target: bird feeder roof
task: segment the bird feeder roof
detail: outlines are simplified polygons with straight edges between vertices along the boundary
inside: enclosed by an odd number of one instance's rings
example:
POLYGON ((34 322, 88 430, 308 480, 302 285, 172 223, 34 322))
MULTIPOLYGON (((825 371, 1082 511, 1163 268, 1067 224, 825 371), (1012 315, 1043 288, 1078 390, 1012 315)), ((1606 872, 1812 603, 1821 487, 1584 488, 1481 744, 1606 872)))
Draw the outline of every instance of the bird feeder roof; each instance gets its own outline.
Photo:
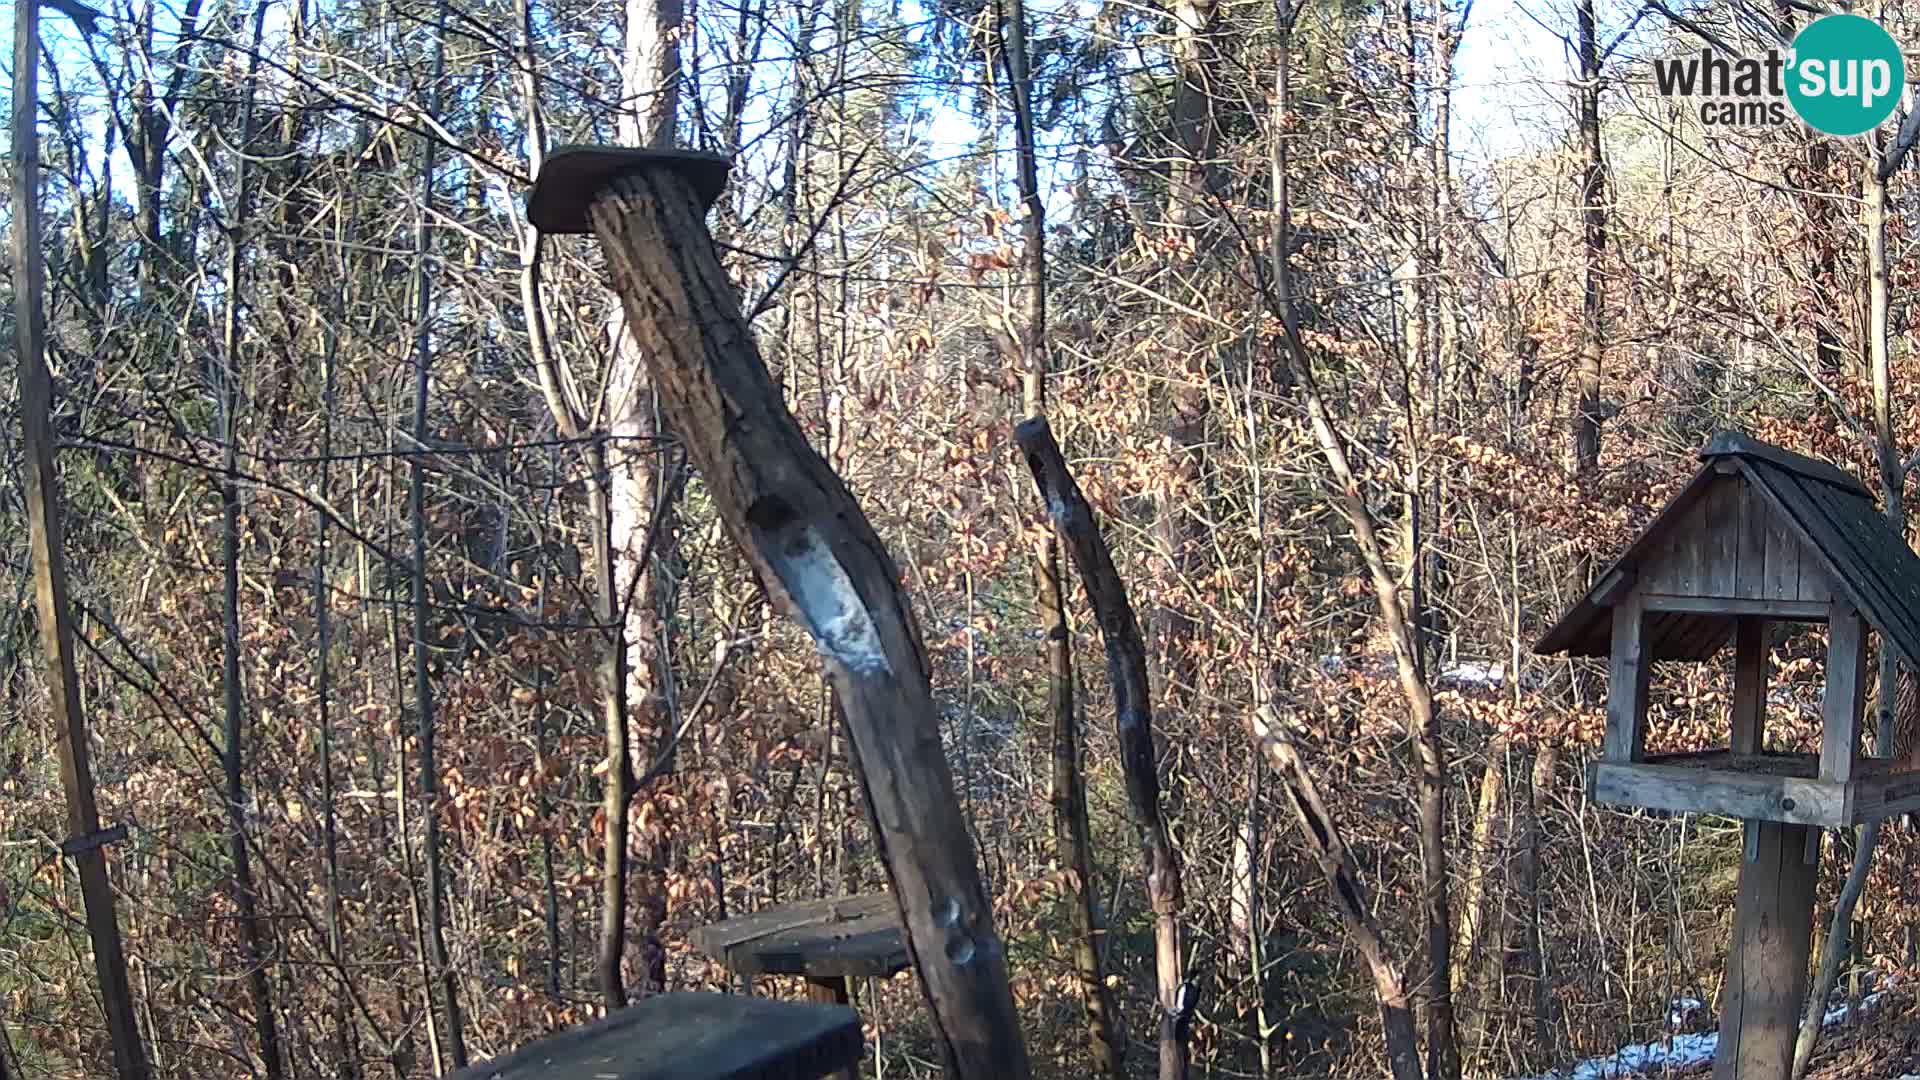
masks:
POLYGON ((1731 635, 1738 614, 1754 614, 1756 601, 1744 598, 1766 594, 1767 571, 1792 560, 1808 596, 1847 600, 1910 666, 1920 667, 1920 559, 1879 511, 1868 488, 1838 467, 1732 432, 1723 432, 1699 454, 1704 466, 1534 647, 1537 653, 1606 658, 1611 648, 1611 599, 1627 583, 1660 576, 1663 591, 1687 593, 1702 601, 1683 610, 1648 610, 1645 637, 1652 660, 1705 660, 1717 653, 1731 635), (1675 574, 1673 563, 1691 559, 1691 567, 1675 574))

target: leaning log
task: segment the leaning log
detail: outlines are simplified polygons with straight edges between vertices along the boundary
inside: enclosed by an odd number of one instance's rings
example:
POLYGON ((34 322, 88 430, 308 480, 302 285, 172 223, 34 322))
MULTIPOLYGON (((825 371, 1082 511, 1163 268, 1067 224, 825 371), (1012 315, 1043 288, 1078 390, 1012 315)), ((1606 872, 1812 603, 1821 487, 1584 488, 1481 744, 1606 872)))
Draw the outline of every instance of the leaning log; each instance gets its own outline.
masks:
POLYGON ((1394 1080, 1424 1080, 1415 1023, 1405 983, 1361 885, 1353 858, 1323 801, 1316 782, 1300 756, 1290 733, 1270 706, 1262 705, 1254 712, 1249 725, 1261 751, 1285 782, 1289 805, 1328 884, 1335 911, 1370 971, 1383 1024, 1390 1075, 1394 1080))
MULTIPOLYGON (((126 834, 122 826, 102 831, 90 761, 89 725, 80 691, 76 645, 62 537, 62 509, 54 467, 53 380, 45 356, 45 264, 39 184, 41 170, 37 138, 39 45, 38 4, 29 1, 15 3, 11 130, 13 172, 10 247, 12 257, 20 427, 25 451, 24 483, 28 514, 29 555, 51 710, 56 720, 55 750, 68 809, 68 836, 61 849, 75 860, 102 1007, 119 1080, 145 1080, 150 1070, 140 1037, 104 846, 126 834)), ((84 32, 91 32, 92 20, 69 12, 84 32)))
POLYGON ((1188 1069, 1187 1036, 1195 1003, 1195 989, 1185 981, 1178 920, 1182 899, 1181 870, 1168 828, 1162 816, 1145 651, 1137 620, 1107 546, 1045 420, 1036 416, 1016 426, 1015 436, 1058 532, 1069 547, 1102 633, 1115 707, 1122 768, 1134 820, 1142 836, 1149 898, 1155 917, 1155 953, 1159 1006, 1159 1080, 1185 1080, 1188 1069))
POLYGON ((806 440, 759 354, 703 218, 727 174, 726 160, 702 154, 575 148, 550 154, 530 198, 529 219, 545 231, 594 232, 667 417, 703 479, 723 524, 751 561, 774 603, 808 630, 840 696, 860 768, 864 794, 948 1074, 958 1078, 1025 1078, 1031 1071, 1011 999, 1007 963, 942 747, 923 643, 891 558, 841 478, 806 440))

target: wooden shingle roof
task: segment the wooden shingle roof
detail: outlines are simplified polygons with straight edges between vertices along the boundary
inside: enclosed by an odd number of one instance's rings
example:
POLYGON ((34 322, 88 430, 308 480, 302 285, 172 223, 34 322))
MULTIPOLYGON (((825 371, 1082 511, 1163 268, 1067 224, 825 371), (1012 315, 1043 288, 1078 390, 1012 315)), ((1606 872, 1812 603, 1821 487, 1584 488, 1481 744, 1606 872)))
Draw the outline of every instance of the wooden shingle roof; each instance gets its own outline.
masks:
MULTIPOLYGON (((1909 666, 1920 668, 1920 559, 1879 511, 1869 490, 1851 475, 1831 465, 1731 432, 1718 434, 1700 454, 1704 467, 1596 582, 1592 590, 1571 607, 1535 646, 1536 653, 1604 657, 1610 650, 1611 613, 1601 596, 1645 567, 1659 562, 1687 538, 1681 531, 1703 528, 1726 535, 1724 549, 1734 559, 1754 540, 1750 533, 1767 525, 1799 540, 1800 554, 1823 570, 1836 594, 1850 602, 1909 666), (1744 482, 1750 497, 1746 503, 1763 507, 1769 520, 1763 524, 1737 514, 1716 513, 1706 503, 1716 486, 1744 482)), ((1731 635, 1735 616, 1706 610, 1649 612, 1646 633, 1653 659, 1705 660, 1715 654, 1731 635)))

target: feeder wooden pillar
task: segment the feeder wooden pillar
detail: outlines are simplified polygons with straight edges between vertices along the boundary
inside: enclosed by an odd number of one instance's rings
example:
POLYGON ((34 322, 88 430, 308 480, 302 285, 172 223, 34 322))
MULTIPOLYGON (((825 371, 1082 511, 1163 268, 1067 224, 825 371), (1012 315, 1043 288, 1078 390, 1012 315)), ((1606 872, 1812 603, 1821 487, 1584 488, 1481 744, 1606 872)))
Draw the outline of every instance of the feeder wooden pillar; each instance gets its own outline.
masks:
POLYGON ((550 153, 528 201, 529 220, 544 232, 592 232, 598 239, 632 333, 653 378, 664 412, 701 476, 721 522, 748 557, 775 604, 808 630, 838 691, 859 763, 865 800, 888 873, 909 952, 927 998, 935 1040, 949 1076, 969 1080, 1025 1080, 1031 1069, 1011 999, 1007 962, 946 760, 930 689, 928 659, 893 561, 845 484, 805 437, 764 364, 703 218, 727 177, 728 161, 710 154, 573 147, 550 153))
POLYGON ((1911 668, 1920 664, 1920 559, 1879 512, 1867 487, 1834 466, 1727 432, 1702 451, 1704 467, 1536 646, 1536 652, 1606 658, 1609 678, 1604 746, 1589 771, 1589 790, 1596 802, 1680 813, 1709 813, 1741 819, 1744 839, 1714 1076, 1718 1080, 1786 1080, 1805 1003, 1820 845, 1826 828, 1849 828, 1920 807, 1920 774, 1907 763, 1862 757, 1861 737, 1869 632, 1911 668), (1655 661, 1704 662, 1716 656, 1731 638, 1734 645, 1734 691, 1726 745, 1648 756, 1649 676, 1655 661), (1818 752, 1770 750, 1767 744, 1769 630, 1773 622, 1826 624, 1829 640, 1818 752))
MULTIPOLYGON (((1724 980, 1714 1080, 1771 1080, 1788 1075, 1807 986, 1814 896, 1821 830, 1809 826, 1746 818, 1743 822, 1743 861, 1739 871, 1733 932, 1724 980)), ((1736 623, 1732 737, 1731 747, 1734 752, 1759 753, 1764 746, 1765 707, 1768 684, 1767 622, 1749 615, 1736 623)))
POLYGON ((1740 869, 1733 936, 1722 995, 1720 1038, 1714 1073, 1715 1080, 1777 1080, 1787 1077, 1807 987, 1819 829, 1770 821, 1746 820, 1744 824, 1750 852, 1740 869))

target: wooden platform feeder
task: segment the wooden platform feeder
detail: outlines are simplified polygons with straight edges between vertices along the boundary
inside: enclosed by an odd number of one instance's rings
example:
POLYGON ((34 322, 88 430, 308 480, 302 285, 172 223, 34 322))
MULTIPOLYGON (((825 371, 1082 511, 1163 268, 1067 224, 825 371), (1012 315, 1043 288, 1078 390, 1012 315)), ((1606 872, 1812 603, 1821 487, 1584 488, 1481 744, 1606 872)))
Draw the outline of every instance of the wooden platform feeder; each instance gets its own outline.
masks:
POLYGON ((863 797, 888 874, 901 938, 928 1002, 935 1046, 948 1075, 960 1080, 1025 1080, 1032 1071, 1009 985, 1006 955, 942 746, 927 654, 896 564, 843 479, 809 442, 762 358, 704 218, 728 176, 726 158, 684 151, 563 146, 548 154, 528 198, 528 220, 545 233, 593 233, 630 333, 648 370, 666 422, 701 477, 718 519, 751 563, 773 606, 794 618, 813 640, 838 695, 861 777, 863 797))
MULTIPOLYGON (((912 966, 894 900, 886 893, 880 893, 780 905, 697 928, 689 937, 695 948, 738 976, 797 976, 804 979, 808 1000, 843 1005, 850 1003, 849 980, 858 977, 888 978, 912 966)), ((860 1074, 855 1065, 834 1076, 852 1080, 860 1074)))
POLYGON ((857 1064, 863 1048, 859 1017, 848 1008, 829 1005, 777 1001, 708 993, 660 994, 594 1022, 551 1035, 500 1058, 460 1071, 452 1080, 804 1080, 817 1080, 857 1064))
POLYGON ((1700 454, 1705 466, 1535 647, 1539 653, 1607 658, 1610 667, 1604 753, 1588 770, 1589 793, 1596 802, 1618 806, 1727 815, 1744 820, 1746 833, 1716 1059, 1715 1080, 1785 1080, 1806 984, 1821 829, 1847 827, 1920 808, 1920 773, 1899 762, 1863 757, 1861 742, 1869 631, 1909 666, 1920 660, 1920 560, 1881 515, 1866 487, 1836 467, 1733 433, 1722 433, 1700 454), (1709 661, 1731 640, 1735 650, 1735 682, 1727 747, 1649 757, 1645 751, 1648 684, 1653 661, 1709 661), (1819 753, 1774 752, 1766 744, 1769 633, 1772 622, 1827 624, 1829 640, 1819 753))

